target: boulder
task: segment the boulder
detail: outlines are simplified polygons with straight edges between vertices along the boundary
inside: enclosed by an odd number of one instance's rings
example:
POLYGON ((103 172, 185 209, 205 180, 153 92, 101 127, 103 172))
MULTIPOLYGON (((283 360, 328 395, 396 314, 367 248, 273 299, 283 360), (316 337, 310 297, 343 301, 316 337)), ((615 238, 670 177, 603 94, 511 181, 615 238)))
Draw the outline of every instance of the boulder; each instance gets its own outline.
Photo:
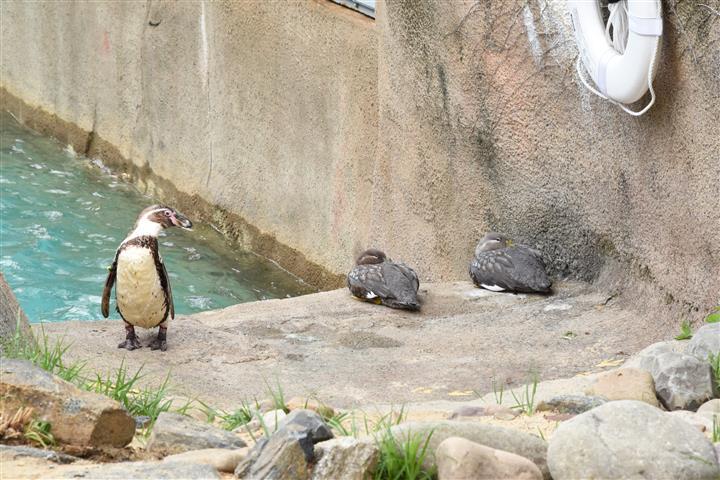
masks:
POLYGON ((536 409, 538 411, 556 411, 562 414, 576 414, 583 413, 607 402, 607 400, 603 398, 595 396, 573 395, 558 395, 547 400, 539 402, 536 409))
POLYGON ((437 465, 438 480, 542 480, 543 476, 538 467, 531 461, 519 455, 481 445, 459 437, 449 437, 440 443, 435 453, 437 465))
POLYGON ((308 472, 309 465, 304 447, 291 429, 281 429, 273 434, 269 439, 263 438, 259 440, 249 453, 247 457, 240 462, 235 470, 235 476, 239 478, 277 480, 304 480, 309 477, 308 472))
POLYGON ((262 421, 258 423, 262 426, 263 424, 271 433, 277 430, 282 422, 286 417, 287 415, 284 410, 281 410, 272 410, 261 414, 262 421))
POLYGON ((359 440, 352 437, 341 437, 315 444, 314 453, 316 462, 311 475, 311 480, 364 480, 371 477, 379 458, 379 452, 375 442, 368 439, 359 440))
POLYGON ((485 446, 519 455, 533 461, 538 467, 546 479, 550 478, 546 460, 547 442, 533 435, 508 428, 476 422, 442 421, 435 421, 431 422, 410 422, 391 427, 391 433, 398 442, 406 441, 408 436, 419 435, 426 439, 426 435, 431 435, 428 448, 429 453, 425 459, 424 468, 429 470, 435 462, 434 454, 441 442, 450 437, 460 437, 485 446))
POLYGON ((313 444, 334 438, 331 428, 327 425, 319 414, 311 410, 293 410, 281 423, 281 428, 286 428, 290 426, 294 426, 298 427, 298 431, 306 432, 313 444))
POLYGON ((163 412, 158 417, 154 425, 147 447, 148 451, 159 451, 173 453, 179 453, 191 450, 214 448, 234 449, 247 446, 240 437, 232 433, 183 415, 175 413, 163 412))
POLYGON ((554 480, 586 478, 670 478, 679 480, 686 479, 717 479, 720 471, 713 447, 707 438, 694 427, 681 420, 643 402, 630 400, 621 400, 607 403, 561 424, 550 439, 547 457, 550 472, 554 480))
POLYGON ((81 390, 74 385, 55 376, 24 360, 3 359, 0 369, 0 412, 11 417, 20 407, 32 407, 37 418, 50 423, 52 436, 60 443, 84 446, 100 446, 123 447, 131 441, 135 433, 135 420, 127 412, 120 403, 101 395, 81 390))
POLYGON ((696 428, 703 433, 712 431, 712 418, 695 412, 684 410, 675 410, 667 413, 681 419, 696 428))
POLYGON ((136 462, 109 463, 97 465, 91 465, 65 470, 52 474, 50 478, 61 479, 108 480, 145 479, 160 480, 185 480, 189 479, 206 480, 221 479, 213 466, 200 464, 179 462, 150 462, 142 461, 136 462))
POLYGON ((279 479, 303 479, 308 478, 308 465, 314 462, 314 444, 333 438, 331 430, 316 412, 309 410, 294 410, 282 420, 277 431, 272 434, 269 439, 264 438, 257 442, 249 454, 236 468, 235 473, 237 477, 279 479))
POLYGON ((10 337, 16 332, 16 327, 20 327, 23 332, 28 333, 30 329, 28 320, 10 287, 7 283, 3 274, 0 271, 0 345, 1 341, 10 337))
POLYGON ((697 357, 698 359, 707 361, 710 354, 716 355, 720 354, 720 322, 704 325, 694 333, 692 338, 688 344, 685 353, 697 357))
POLYGON ((247 456, 249 448, 233 449, 228 449, 212 448, 208 449, 193 450, 168 456, 163 459, 163 462, 181 462, 197 464, 209 465, 221 472, 225 472, 232 473, 240 462, 247 456))
POLYGON ((669 410, 693 410, 713 396, 712 372, 708 361, 678 351, 671 342, 661 342, 645 349, 632 358, 623 368, 636 368, 644 370, 650 373, 654 379, 656 393, 663 406, 669 410))
POLYGON ((596 380, 585 392, 587 395, 603 397, 610 401, 615 400, 636 400, 643 401, 658 408, 660 405, 655 393, 654 381, 652 375, 648 372, 644 370, 632 368, 624 368, 616 370, 605 372, 597 376, 596 380))

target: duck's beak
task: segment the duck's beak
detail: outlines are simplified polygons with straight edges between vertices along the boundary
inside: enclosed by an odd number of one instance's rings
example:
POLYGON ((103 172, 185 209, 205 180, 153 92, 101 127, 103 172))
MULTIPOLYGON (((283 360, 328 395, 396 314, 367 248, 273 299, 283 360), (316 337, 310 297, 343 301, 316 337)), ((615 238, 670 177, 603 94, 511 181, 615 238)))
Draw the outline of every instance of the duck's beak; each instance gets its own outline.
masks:
POLYGON ((179 212, 175 211, 171 219, 174 225, 180 227, 184 229, 191 230, 193 225, 189 219, 179 212))

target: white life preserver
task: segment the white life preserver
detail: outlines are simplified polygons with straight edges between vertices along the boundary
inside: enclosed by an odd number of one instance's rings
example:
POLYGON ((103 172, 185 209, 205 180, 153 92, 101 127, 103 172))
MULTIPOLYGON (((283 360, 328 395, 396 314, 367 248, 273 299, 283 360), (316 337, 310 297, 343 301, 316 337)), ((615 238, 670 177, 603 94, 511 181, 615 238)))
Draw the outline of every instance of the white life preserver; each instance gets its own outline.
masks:
POLYGON ((618 104, 632 103, 640 99, 649 89, 652 95, 651 103, 641 112, 632 112, 621 105, 628 113, 643 114, 654 102, 654 92, 651 85, 655 74, 659 47, 663 29, 662 22, 662 12, 660 0, 627 0, 627 43, 623 53, 618 52, 608 40, 603 22, 598 0, 567 0, 579 50, 578 71, 581 79, 591 91, 618 104), (595 90, 587 84, 579 70, 580 60, 600 92, 595 90))

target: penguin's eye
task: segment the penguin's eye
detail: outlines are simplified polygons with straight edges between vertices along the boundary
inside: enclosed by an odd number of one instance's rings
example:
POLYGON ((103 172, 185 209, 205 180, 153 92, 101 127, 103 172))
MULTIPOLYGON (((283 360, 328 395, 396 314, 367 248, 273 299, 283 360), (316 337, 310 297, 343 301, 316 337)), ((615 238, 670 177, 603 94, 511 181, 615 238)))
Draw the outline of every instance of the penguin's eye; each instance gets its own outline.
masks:
POLYGON ((165 210, 164 212, 165 216, 169 217, 171 216, 171 212, 169 210, 165 210))

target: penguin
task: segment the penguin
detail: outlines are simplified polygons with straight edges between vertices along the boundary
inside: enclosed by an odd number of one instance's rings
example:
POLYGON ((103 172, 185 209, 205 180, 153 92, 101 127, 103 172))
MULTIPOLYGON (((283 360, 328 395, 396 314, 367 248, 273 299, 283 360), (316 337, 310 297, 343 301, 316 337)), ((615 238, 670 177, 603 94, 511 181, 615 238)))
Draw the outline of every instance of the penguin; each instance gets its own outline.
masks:
POLYGON ((417 298, 417 293, 419 286, 418 276, 413 269, 401 263, 395 263, 388 259, 385 253, 376 249, 367 249, 357 258, 356 265, 347 276, 347 284, 351 294, 362 300, 384 305, 391 308, 411 310, 420 310, 420 304, 417 298))
POLYGON ((490 231, 477 245, 474 256, 469 265, 469 274, 476 286, 495 292, 506 291, 520 293, 551 293, 552 283, 547 274, 539 251, 523 245, 514 245, 506 236, 490 231))
POLYGON ((134 327, 150 328, 159 327, 158 337, 149 344, 152 350, 167 351, 167 329, 168 317, 174 320, 174 307, 172 293, 168 275, 158 249, 158 236, 161 230, 176 226, 188 230, 192 229, 192 222, 173 208, 162 205, 153 205, 146 208, 140 213, 133 229, 118 247, 107 277, 102 295, 101 312, 106 319, 109 315, 109 303, 113 284, 118 283, 115 287, 117 310, 125 323, 126 339, 117 347, 132 350, 142 347, 135 333, 134 327))

